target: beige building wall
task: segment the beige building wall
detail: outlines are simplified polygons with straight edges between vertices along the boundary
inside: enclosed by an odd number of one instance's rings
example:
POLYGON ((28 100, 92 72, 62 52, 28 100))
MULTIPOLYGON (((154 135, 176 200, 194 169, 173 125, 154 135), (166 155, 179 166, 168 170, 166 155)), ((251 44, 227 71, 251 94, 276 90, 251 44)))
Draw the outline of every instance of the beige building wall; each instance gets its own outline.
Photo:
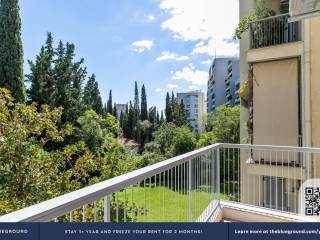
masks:
MULTIPOLYGON (((300 57, 302 60, 302 64, 305 64, 303 56, 308 56, 305 61, 310 64, 310 78, 302 70, 301 80, 303 84, 307 81, 310 82, 310 97, 311 111, 310 115, 311 119, 311 131, 310 138, 312 147, 320 147, 320 17, 309 19, 309 30, 308 39, 310 46, 310 55, 305 51, 303 42, 277 46, 249 51, 249 33, 244 33, 240 42, 240 78, 242 83, 247 79, 249 66, 248 59, 253 62, 264 62, 295 57, 300 57), (285 51, 283 54, 276 48, 280 48, 285 51), (282 55, 280 56, 274 57, 278 54, 282 55), (284 48, 287 48, 291 51, 288 51, 284 48), (268 57, 265 60, 263 56, 268 57), (274 54, 275 50, 277 54, 274 54)), ((259 204, 258 198, 258 194, 252 194, 259 192, 262 196, 261 188, 258 183, 261 182, 262 175, 251 171, 251 167, 245 154, 241 154, 241 202, 252 204, 259 204)), ((241 129, 240 134, 242 143, 248 143, 248 137, 246 124, 248 120, 248 109, 241 103, 241 117, 240 115, 241 129)), ((240 0, 240 18, 247 15, 254 7, 254 0, 240 0)), ((313 160, 312 171, 313 175, 320 178, 320 154, 311 156, 313 160)), ((279 0, 269 1, 268 2, 273 9, 277 9, 278 7, 279 0)), ((307 105, 305 102, 301 104, 303 108, 307 105)), ((291 201, 293 202, 295 198, 293 194, 291 201)), ((306 122, 302 122, 303 127, 306 122)))
MULTIPOLYGON (((311 84, 310 88, 311 92, 311 146, 320 148, 320 16, 315 18, 310 19, 310 72, 311 84)), ((320 158, 319 154, 313 156, 314 161, 313 162, 313 174, 315 178, 320 178, 320 158)))
POLYGON ((312 135, 311 141, 313 147, 320 147, 320 17, 310 19, 310 48, 311 80, 311 121, 312 131, 311 129, 312 135))
MULTIPOLYGON (((241 171, 240 178, 241 190, 240 201, 244 203, 254 203, 251 201, 255 201, 255 199, 249 199, 253 195, 251 191, 259 192, 259 187, 253 182, 258 182, 255 176, 250 177, 247 173, 248 173, 248 165, 246 164, 247 158, 246 154, 241 153, 241 157, 240 170, 241 171)), ((250 37, 248 31, 242 35, 242 39, 240 41, 240 82, 242 83, 247 80, 248 75, 249 65, 246 60, 247 56, 247 52, 250 47, 250 37)), ((247 123, 249 116, 247 106, 245 108, 241 100, 240 117, 240 131, 241 143, 249 143, 248 140, 249 139, 248 134, 247 123)), ((249 14, 254 8, 254 0, 239 0, 240 19, 245 16, 249 15, 249 14)))

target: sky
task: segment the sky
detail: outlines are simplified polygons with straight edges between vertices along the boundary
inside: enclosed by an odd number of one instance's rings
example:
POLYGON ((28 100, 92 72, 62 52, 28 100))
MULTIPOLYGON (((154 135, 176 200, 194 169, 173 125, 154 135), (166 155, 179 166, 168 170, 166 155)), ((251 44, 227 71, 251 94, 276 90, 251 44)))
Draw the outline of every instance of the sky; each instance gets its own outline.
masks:
POLYGON ((240 0, 89 0, 20 0, 22 24, 22 38, 24 46, 25 67, 25 73, 30 72, 27 60, 34 60, 41 47, 45 42, 47 32, 52 32, 56 46, 59 40, 74 43, 76 47, 76 59, 84 58, 87 69, 89 75, 95 73, 103 100, 106 103, 109 90, 113 90, 113 100, 117 103, 125 103, 133 99, 134 81, 138 82, 140 89, 143 83, 146 87, 149 106, 157 105, 160 109, 164 107, 166 91, 183 92, 193 90, 201 90, 206 92, 209 66, 214 57, 233 57, 239 55, 239 43, 233 40, 233 34, 239 19, 238 6, 240 0))

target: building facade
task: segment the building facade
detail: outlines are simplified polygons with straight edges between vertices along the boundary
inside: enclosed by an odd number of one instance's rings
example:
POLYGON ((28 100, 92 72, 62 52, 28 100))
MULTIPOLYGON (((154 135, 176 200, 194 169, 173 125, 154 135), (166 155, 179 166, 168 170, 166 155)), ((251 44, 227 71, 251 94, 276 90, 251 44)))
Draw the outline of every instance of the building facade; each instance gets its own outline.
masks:
POLYGON ((240 82, 239 71, 239 59, 235 58, 216 58, 213 62, 209 70, 209 75, 207 95, 207 112, 214 114, 217 107, 221 105, 234 106, 240 104, 239 93, 240 82))
MULTIPOLYGON (((320 16, 290 23, 287 6, 289 1, 277 0, 270 0, 266 2, 266 6, 277 14, 275 16, 259 20, 250 24, 250 29, 242 35, 240 43, 240 79, 242 86, 246 86, 246 91, 240 91, 241 99, 241 138, 244 143, 251 143, 257 145, 275 145, 299 147, 320 147, 320 113, 319 109, 320 99, 320 16), (265 31, 269 26, 273 26, 273 31, 265 31)), ((251 204, 257 204, 268 207, 273 206, 280 210, 292 210, 289 203, 298 202, 299 188, 307 177, 319 178, 320 169, 316 167, 314 156, 294 155, 288 155, 288 162, 281 162, 280 153, 268 156, 254 155, 250 157, 241 155, 241 175, 246 177, 241 178, 242 193, 240 201, 251 204), (275 166, 281 167, 282 171, 275 171, 275 166), (293 181, 288 176, 295 176, 293 181), (257 195, 265 197, 260 200, 257 195), (273 173, 268 176, 264 173, 273 173), (253 192, 259 193, 253 196, 253 192)), ((240 18, 246 16, 255 9, 255 0, 240 0, 240 18)))
POLYGON ((183 101, 187 115, 187 118, 190 124, 193 128, 194 132, 201 133, 202 131, 202 118, 205 113, 206 113, 205 106, 205 95, 203 92, 199 91, 193 91, 191 92, 181 93, 177 93, 177 97, 179 104, 182 100, 183 101))

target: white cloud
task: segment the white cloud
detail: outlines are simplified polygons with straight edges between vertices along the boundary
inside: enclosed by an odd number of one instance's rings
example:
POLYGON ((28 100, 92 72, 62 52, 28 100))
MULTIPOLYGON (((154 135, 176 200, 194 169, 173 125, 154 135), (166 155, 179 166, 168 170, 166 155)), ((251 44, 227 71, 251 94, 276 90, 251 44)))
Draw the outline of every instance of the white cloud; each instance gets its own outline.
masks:
POLYGON ((188 87, 190 90, 198 90, 200 88, 198 86, 192 85, 188 87))
POLYGON ((212 62, 212 60, 208 59, 209 60, 201 61, 201 64, 206 65, 210 65, 212 62))
POLYGON ((156 19, 155 16, 151 15, 148 15, 147 17, 150 22, 154 21, 156 19))
POLYGON ((163 51, 160 56, 155 60, 160 61, 171 60, 180 61, 185 61, 191 59, 187 56, 180 56, 174 53, 167 51, 163 51))
POLYGON ((192 54, 205 54, 211 56, 215 56, 219 57, 223 56, 234 57, 239 55, 239 46, 238 42, 233 41, 229 41, 221 39, 213 40, 215 39, 210 39, 206 44, 202 44, 200 45, 196 44, 192 52, 192 54))
POLYGON ((163 90, 160 88, 156 88, 155 91, 157 92, 161 92, 163 90))
POLYGON ((167 86, 170 90, 177 89, 179 86, 180 85, 174 84, 168 84, 167 86))
POLYGON ((222 1, 214 0, 162 0, 160 4, 160 9, 170 14, 170 18, 162 23, 162 28, 173 32, 174 37, 186 41, 199 41, 195 47, 194 53, 213 55, 214 51, 212 42, 214 38, 222 48, 219 52, 224 53, 223 56, 228 55, 232 56, 237 55, 238 48, 233 45, 238 45, 238 43, 224 42, 223 39, 232 39, 234 32, 239 20, 239 13, 238 6, 239 0, 226 0, 222 1))
POLYGON ((185 67, 181 70, 177 71, 173 73, 172 78, 174 80, 184 80, 193 84, 193 85, 202 86, 206 85, 208 80, 208 73, 207 71, 203 71, 197 70, 193 64, 189 64, 189 65, 185 67))
POLYGON ((141 40, 139 41, 133 42, 131 45, 134 51, 140 53, 141 53, 147 50, 150 51, 154 44, 152 40, 141 40))

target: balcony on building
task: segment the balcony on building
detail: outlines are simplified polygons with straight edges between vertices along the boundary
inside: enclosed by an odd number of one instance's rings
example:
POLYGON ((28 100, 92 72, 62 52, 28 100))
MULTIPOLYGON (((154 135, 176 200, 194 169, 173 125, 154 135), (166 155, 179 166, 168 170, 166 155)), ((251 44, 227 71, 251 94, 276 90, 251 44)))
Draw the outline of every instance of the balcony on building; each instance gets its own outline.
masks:
POLYGON ((253 49, 261 48, 290 43, 297 42, 302 40, 301 21, 293 22, 289 22, 289 14, 283 14, 279 15, 266 18, 250 23, 250 47, 253 49))
POLYGON ((289 22, 289 14, 280 14, 278 15, 269 17, 252 22, 249 25, 250 44, 250 48, 247 53, 247 62, 251 63, 256 62, 270 61, 278 59, 283 59, 295 57, 300 55, 303 48, 302 27, 302 21, 289 22))

